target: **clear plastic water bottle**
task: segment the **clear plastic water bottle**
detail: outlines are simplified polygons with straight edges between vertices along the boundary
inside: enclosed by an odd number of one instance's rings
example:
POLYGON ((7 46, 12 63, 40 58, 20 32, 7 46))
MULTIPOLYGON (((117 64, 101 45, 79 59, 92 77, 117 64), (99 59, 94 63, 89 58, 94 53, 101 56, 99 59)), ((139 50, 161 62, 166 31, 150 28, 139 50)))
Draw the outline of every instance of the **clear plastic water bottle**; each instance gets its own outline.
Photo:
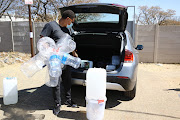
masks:
POLYGON ((59 80, 61 80, 60 77, 51 77, 49 74, 49 68, 48 67, 50 66, 46 66, 45 68, 44 66, 45 72, 45 77, 44 81, 46 86, 51 87, 56 87, 58 84, 59 80))
POLYGON ((61 40, 60 38, 56 44, 57 48, 59 52, 59 54, 64 53, 69 53, 74 51, 76 47, 76 43, 72 40, 72 37, 68 34, 64 34, 61 38, 61 40))
POLYGON ((44 84, 46 84, 46 86, 51 87, 56 87, 58 84, 60 78, 58 77, 53 77, 49 76, 49 78, 50 80, 44 84))
POLYGON ((27 77, 31 77, 36 73, 42 69, 45 64, 45 58, 39 53, 33 57, 32 58, 21 65, 21 70, 27 77))
POLYGON ((59 60, 61 60, 59 55, 52 55, 51 57, 50 55, 49 64, 49 75, 52 77, 59 77, 62 73, 61 65, 61 61, 59 60))
POLYGON ((55 50, 56 46, 56 45, 53 39, 49 37, 43 37, 40 39, 39 40, 37 44, 37 48, 39 52, 43 57, 48 58, 49 58, 51 54, 53 51, 54 48, 55 50))
POLYGON ((80 58, 71 56, 70 54, 66 53, 62 56, 62 57, 61 61, 63 65, 64 64, 69 65, 75 68, 78 68, 80 66, 81 60, 80 58))

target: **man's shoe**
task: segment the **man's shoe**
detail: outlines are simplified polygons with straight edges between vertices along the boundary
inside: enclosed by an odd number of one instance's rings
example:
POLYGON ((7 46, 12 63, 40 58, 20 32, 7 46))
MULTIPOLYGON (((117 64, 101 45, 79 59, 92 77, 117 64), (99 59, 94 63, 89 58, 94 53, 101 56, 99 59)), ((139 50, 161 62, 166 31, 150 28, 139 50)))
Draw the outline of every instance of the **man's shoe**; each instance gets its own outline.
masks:
POLYGON ((57 116, 60 112, 60 107, 62 106, 58 105, 56 106, 55 106, 53 110, 53 114, 57 116))
POLYGON ((67 101, 63 104, 67 105, 67 107, 78 108, 79 108, 77 104, 72 101, 67 101))

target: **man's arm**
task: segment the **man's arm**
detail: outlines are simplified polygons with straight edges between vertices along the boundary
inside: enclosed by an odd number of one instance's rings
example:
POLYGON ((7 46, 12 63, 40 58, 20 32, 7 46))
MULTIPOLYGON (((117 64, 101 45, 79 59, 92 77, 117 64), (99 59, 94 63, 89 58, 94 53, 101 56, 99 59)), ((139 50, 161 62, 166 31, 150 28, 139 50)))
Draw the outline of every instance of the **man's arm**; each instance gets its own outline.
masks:
POLYGON ((75 49, 72 53, 72 54, 74 57, 78 57, 78 55, 75 51, 75 49))
POLYGON ((52 31, 52 27, 51 27, 50 23, 49 23, 45 24, 45 25, 42 30, 40 34, 40 38, 47 36, 48 38, 50 36, 52 31))

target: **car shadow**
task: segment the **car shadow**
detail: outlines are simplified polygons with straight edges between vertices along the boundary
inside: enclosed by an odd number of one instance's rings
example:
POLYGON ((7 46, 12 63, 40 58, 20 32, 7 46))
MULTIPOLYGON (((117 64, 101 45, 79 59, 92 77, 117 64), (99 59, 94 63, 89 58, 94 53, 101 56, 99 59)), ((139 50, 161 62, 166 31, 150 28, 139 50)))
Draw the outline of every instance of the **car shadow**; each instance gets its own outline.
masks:
POLYGON ((175 88, 177 89, 166 89, 169 91, 180 91, 180 88, 175 88))
MULTIPOLYGON (((122 101, 128 101, 132 99, 129 98, 124 96, 123 93, 124 92, 109 90, 107 90, 106 93, 107 100, 106 103, 106 109, 115 107, 116 106, 122 103, 120 102, 122 101)), ((82 86, 73 86, 72 89, 72 98, 74 101, 75 102, 80 106, 85 107, 86 105, 85 96, 86 98, 86 87, 82 86)))
MULTIPOLYGON (((33 120, 38 119, 40 120, 45 118, 45 114, 39 114, 33 113, 37 110, 52 110, 53 106, 53 100, 52 89, 48 87, 45 85, 44 85, 40 87, 27 89, 21 90, 18 91, 18 103, 13 105, 4 105, 3 102, 3 98, 0 98, 0 110, 4 111, 4 118, 1 120, 13 120, 11 119, 20 120, 33 120)), ((85 107, 86 105, 85 97, 86 93, 86 87, 80 86, 72 86, 72 100, 78 104, 78 106, 85 107)), ((107 99, 106 105, 106 109, 108 108, 112 108, 120 104, 122 100, 126 100, 127 99, 122 97, 122 93, 117 91, 107 91, 106 95, 107 99)), ((84 111, 75 111, 77 112, 71 111, 61 111, 61 114, 57 117, 73 119, 78 120, 80 119, 85 120, 86 118, 86 112, 84 111)), ((61 100, 64 101, 64 98, 61 100)))

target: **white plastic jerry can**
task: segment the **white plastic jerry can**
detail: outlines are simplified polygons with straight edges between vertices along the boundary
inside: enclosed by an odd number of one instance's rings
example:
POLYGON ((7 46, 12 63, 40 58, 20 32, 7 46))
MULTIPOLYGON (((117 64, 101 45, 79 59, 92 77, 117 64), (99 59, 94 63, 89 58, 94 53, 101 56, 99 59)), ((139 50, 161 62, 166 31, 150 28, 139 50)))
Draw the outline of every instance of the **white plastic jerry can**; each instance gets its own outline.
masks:
POLYGON ((17 78, 15 77, 7 77, 3 79, 3 103, 6 105, 12 104, 16 104, 18 101, 18 97, 17 82, 17 78))
POLYGON ((99 68, 89 68, 87 72, 86 77, 87 82, 86 85, 86 98, 91 99, 96 99, 94 100, 104 98, 106 95, 106 80, 107 74, 105 69, 99 68))

